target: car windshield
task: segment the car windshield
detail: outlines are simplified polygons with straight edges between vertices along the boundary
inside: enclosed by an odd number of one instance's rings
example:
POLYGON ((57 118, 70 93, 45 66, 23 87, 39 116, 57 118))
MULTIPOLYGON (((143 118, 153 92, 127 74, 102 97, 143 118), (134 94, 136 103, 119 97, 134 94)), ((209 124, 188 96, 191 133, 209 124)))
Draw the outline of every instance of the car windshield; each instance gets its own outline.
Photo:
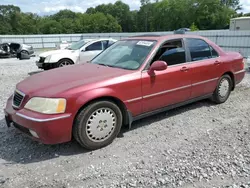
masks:
POLYGON ((68 47, 67 48, 67 49, 72 50, 78 50, 79 49, 87 43, 90 41, 88 40, 81 40, 77 42, 72 44, 68 47))
POLYGON ((143 40, 122 40, 115 43, 100 54, 94 58, 90 63, 99 64, 104 66, 115 67, 130 70, 135 70, 139 68, 143 63, 150 52, 154 46, 156 42, 157 41, 143 40))

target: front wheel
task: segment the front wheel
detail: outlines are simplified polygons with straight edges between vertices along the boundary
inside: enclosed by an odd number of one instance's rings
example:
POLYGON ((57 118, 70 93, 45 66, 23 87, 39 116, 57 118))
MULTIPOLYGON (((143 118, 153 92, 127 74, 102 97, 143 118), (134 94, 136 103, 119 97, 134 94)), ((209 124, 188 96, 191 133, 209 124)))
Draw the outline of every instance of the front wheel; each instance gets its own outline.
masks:
POLYGON ((233 84, 231 77, 228 75, 223 75, 220 79, 217 86, 215 91, 214 91, 212 99, 215 103, 220 104, 226 102, 232 90, 233 84))
POLYGON ((112 102, 108 101, 100 101, 91 104, 82 110, 78 115, 76 119, 75 123, 73 127, 73 136, 84 148, 92 150, 98 149, 106 146, 112 143, 119 133, 122 125, 122 115, 121 111, 117 105, 112 102))
POLYGON ((58 60, 57 67, 62 67, 72 65, 73 63, 71 60, 67 59, 63 59, 59 61, 58 60))

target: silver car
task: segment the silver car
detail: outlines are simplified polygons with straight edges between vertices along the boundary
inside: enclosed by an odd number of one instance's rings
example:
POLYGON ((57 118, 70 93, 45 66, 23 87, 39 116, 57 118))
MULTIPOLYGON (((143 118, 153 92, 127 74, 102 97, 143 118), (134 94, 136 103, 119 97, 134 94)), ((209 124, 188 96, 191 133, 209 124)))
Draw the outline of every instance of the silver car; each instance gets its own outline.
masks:
POLYGON ((25 54, 30 55, 34 54, 33 46, 24 44, 16 43, 12 42, 14 43, 6 43, 0 44, 0 57, 17 57, 19 53, 20 54, 25 54))

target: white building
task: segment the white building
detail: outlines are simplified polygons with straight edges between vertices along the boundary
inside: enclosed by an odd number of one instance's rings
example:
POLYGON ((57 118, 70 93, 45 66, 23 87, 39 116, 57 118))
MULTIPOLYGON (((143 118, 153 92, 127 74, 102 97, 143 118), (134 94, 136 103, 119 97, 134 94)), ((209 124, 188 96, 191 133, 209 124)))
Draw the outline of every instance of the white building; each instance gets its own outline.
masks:
POLYGON ((242 17, 234 18, 230 20, 230 30, 235 30, 233 31, 240 30, 250 30, 250 16, 248 17, 242 17))

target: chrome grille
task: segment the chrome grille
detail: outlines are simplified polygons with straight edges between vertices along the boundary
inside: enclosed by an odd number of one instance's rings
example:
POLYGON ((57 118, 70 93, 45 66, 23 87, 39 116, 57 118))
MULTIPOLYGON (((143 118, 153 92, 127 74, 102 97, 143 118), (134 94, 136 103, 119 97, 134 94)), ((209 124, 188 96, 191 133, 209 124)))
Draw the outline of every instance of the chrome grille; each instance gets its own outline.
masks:
POLYGON ((17 108, 20 107, 25 96, 25 94, 17 90, 14 92, 13 99, 13 107, 17 108))

